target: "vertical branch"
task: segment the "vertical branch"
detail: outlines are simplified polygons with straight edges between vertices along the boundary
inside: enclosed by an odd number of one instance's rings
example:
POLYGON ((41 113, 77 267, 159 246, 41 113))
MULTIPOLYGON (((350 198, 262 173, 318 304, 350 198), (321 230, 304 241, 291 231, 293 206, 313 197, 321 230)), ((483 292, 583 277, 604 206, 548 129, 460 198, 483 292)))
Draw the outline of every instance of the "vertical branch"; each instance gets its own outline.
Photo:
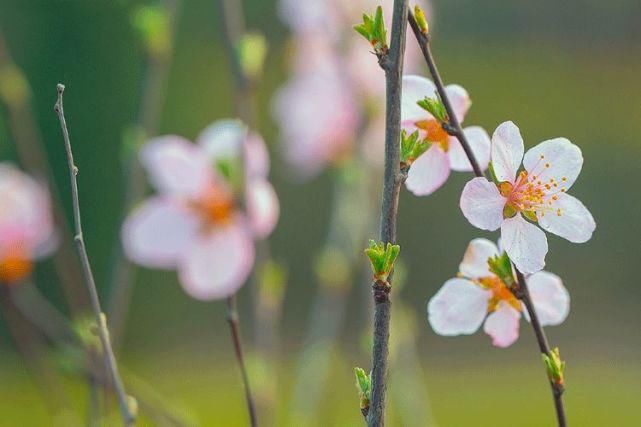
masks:
MULTIPOLYGON (((394 0, 390 50, 379 62, 385 71, 386 81, 386 116, 384 177, 381 212, 380 240, 386 243, 396 243, 396 225, 400 190, 403 179, 400 169, 400 128, 402 87, 401 83, 405 48, 406 23, 408 11, 408 0, 394 0)), ((382 286, 380 281, 376 281, 373 286, 375 308, 374 317, 374 337, 372 360, 372 382, 371 403, 367 420, 370 427, 384 425, 389 345, 390 312, 391 304, 389 297, 389 284, 382 286)))
MULTIPOLYGON (((149 53, 147 68, 142 85, 141 98, 137 117, 136 130, 141 130, 146 138, 157 134, 159 120, 171 64, 172 54, 171 47, 174 42, 170 42, 169 51, 161 53, 149 53)), ((123 337, 123 332, 127 317, 134 279, 134 268, 124 256, 119 236, 114 246, 113 265, 113 274, 110 285, 111 295, 108 304, 108 310, 111 327, 113 346, 117 349, 123 337)), ((146 185, 144 171, 136 155, 131 155, 126 161, 124 179, 127 184, 123 203, 126 215, 145 193, 146 185)), ((169 31, 168 38, 172 40, 175 29, 175 24, 178 14, 179 0, 163 0, 162 4, 168 18, 169 31)))
POLYGON ((76 233, 74 237, 83 269, 83 273, 89 293, 91 305, 97 324, 97 330, 104 353, 105 363, 115 390, 118 399, 124 426, 132 426, 135 420, 135 416, 132 412, 129 404, 129 400, 120 377, 110 341, 106 318, 102 311, 96 286, 85 245, 83 234, 79 203, 77 177, 78 169, 75 165, 68 131, 64 114, 63 101, 64 85, 57 84, 58 99, 54 107, 60 122, 68 163, 72 195, 74 226, 76 233))
MULTIPOLYGON (((518 298, 524 303, 528 312, 530 318, 530 322, 534 331, 541 354, 551 356, 551 352, 546 335, 536 312, 527 286, 527 282, 523 274, 514 266, 517 275, 518 287, 515 293, 518 298)), ((550 385, 554 402, 557 419, 559 427, 565 427, 567 424, 564 405, 562 398, 564 388, 562 384, 558 384, 550 380, 550 385)))
POLYGON ((6 106, 9 127, 15 143, 17 155, 21 163, 29 173, 49 183, 53 201, 52 206, 56 223, 61 231, 62 241, 61 247, 54 255, 53 259, 55 268, 70 308, 73 313, 82 312, 87 305, 87 296, 82 287, 81 268, 75 255, 71 238, 72 234, 61 203, 57 186, 49 163, 41 136, 30 105, 31 91, 29 84, 22 72, 13 60, 0 28, 0 100, 6 106))
MULTIPOLYGON (((250 78, 245 74, 238 51, 238 44, 245 31, 245 26, 241 0, 218 0, 221 22, 222 34, 231 68, 234 80, 236 93, 236 108, 241 119, 247 123, 253 119, 252 104, 250 97, 251 93, 250 78)), ((252 427, 257 426, 256 406, 254 401, 244 360, 242 342, 240 333, 239 316, 236 303, 236 295, 231 295, 227 301, 227 316, 238 365, 240 370, 245 392, 246 403, 252 427)), ((241 149, 242 163, 245 164, 245 150, 241 149)), ((242 190, 244 194, 245 179, 243 174, 242 190)))
MULTIPOLYGON (((478 164, 452 107, 431 52, 429 35, 422 32, 411 11, 408 15, 408 20, 430 71, 442 102, 448 114, 449 122, 443 125, 445 130, 451 135, 456 136, 463 147, 467 157, 473 168, 474 174, 478 177, 485 177, 478 164)), ((517 276, 518 286, 514 291, 517 298, 523 301, 531 320, 531 324, 536 336, 539 347, 541 353, 551 358, 551 353, 544 330, 539 321, 527 287, 526 281, 522 273, 514 267, 517 276)), ((559 427, 566 427, 565 411, 562 399, 563 387, 550 381, 558 423, 559 427)))

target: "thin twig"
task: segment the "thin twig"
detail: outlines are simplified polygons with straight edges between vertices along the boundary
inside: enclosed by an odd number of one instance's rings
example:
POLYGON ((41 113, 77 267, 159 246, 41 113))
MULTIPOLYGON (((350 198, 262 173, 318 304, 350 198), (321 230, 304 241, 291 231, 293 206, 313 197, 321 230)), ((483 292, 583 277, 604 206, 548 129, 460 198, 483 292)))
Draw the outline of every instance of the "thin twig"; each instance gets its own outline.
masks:
MULTIPOLYGON (((221 21, 222 36, 233 76, 235 85, 236 99, 236 108, 241 119, 247 123, 253 121, 253 103, 251 99, 253 95, 251 88, 251 79, 245 74, 238 51, 238 44, 245 31, 245 27, 242 4, 242 0, 218 0, 219 14, 221 21)), ((242 340, 240 335, 239 316, 236 304, 236 295, 232 295, 227 300, 227 316, 236 357, 239 367, 244 387, 246 403, 252 427, 257 426, 256 405, 251 390, 243 355, 242 340)), ((240 199, 243 201, 245 181, 243 173, 240 199)), ((246 165, 245 156, 246 150, 242 149, 241 154, 241 162, 246 165)))
MULTIPOLYGON (((518 283, 518 287, 515 293, 518 298, 524 303, 528 312, 530 318, 530 322, 534 331, 539 347, 541 353, 551 357, 551 353, 547 338, 534 307, 524 275, 514 266, 516 272, 518 283)), ((559 427, 565 427, 567 424, 564 406, 562 398, 564 388, 562 384, 558 384, 553 381, 549 381, 554 401, 557 419, 559 427)))
MULTIPOLYGON (((481 177, 486 177, 480 168, 467 140, 460 124, 453 110, 448 96, 431 52, 429 35, 422 32, 411 11, 408 15, 408 20, 426 61, 440 97, 448 114, 449 121, 444 128, 450 134, 457 137, 463 148, 476 176, 481 177)), ((545 333, 543 328, 538 320, 523 274, 514 266, 517 275, 517 279, 520 285, 515 295, 523 301, 530 316, 531 324, 536 336, 541 353, 551 357, 551 354, 545 333)), ((556 410, 558 425, 562 427, 566 426, 565 412, 562 399, 563 387, 550 382, 556 410)))
POLYGON ((227 299, 227 320, 229 324, 236 358, 240 369, 245 392, 245 396, 249 414, 251 426, 254 427, 258 426, 255 406, 250 387, 247 371, 245 365, 242 345, 242 341, 240 333, 238 314, 236 304, 235 294, 227 299))
MULTIPOLYGON (((381 212, 380 240, 386 243, 396 243, 396 225, 400 190, 403 179, 400 169, 400 128, 401 114, 400 110, 402 90, 401 84, 405 47, 408 7, 408 0, 394 0, 390 50, 378 61, 385 71, 386 81, 386 116, 384 177, 381 212)), ((373 287, 375 309, 374 316, 374 329, 372 357, 372 387, 370 408, 367 420, 369 426, 383 427, 385 420, 385 407, 388 363, 390 316, 391 303, 389 297, 389 285, 382 290, 376 281, 373 287)))
POLYGON ((89 293, 91 305, 95 316, 98 333, 104 353, 106 366, 111 378, 118 399, 124 426, 132 426, 136 420, 129 405, 129 400, 120 377, 110 341, 106 318, 102 311, 94 278, 85 245, 83 234, 79 203, 77 177, 78 169, 75 165, 68 131, 64 114, 63 99, 64 85, 58 83, 57 88, 58 97, 54 109, 58 116, 63 136, 68 163, 71 186, 73 209, 74 227, 76 233, 74 237, 80 258, 84 276, 89 293))
POLYGON ((408 20, 427 64, 437 89, 439 95, 448 115, 449 125, 443 128, 451 135, 457 137, 466 154, 476 176, 483 176, 483 173, 476 159, 450 101, 439 73, 431 51, 429 34, 423 33, 417 23, 413 15, 410 11, 408 15, 408 20))

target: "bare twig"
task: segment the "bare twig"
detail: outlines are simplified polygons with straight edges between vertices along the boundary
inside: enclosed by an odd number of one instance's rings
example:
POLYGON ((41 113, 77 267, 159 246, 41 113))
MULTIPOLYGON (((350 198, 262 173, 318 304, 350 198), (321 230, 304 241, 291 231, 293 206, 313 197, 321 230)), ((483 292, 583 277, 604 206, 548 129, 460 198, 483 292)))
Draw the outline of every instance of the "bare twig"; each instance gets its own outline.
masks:
POLYGON ((463 130, 450 101, 439 73, 431 51, 429 34, 422 32, 413 15, 410 11, 408 15, 408 20, 413 31, 426 62, 435 84, 440 98, 448 114, 449 124, 443 128, 451 135, 457 137, 466 154, 476 176, 483 176, 483 173, 473 153, 463 130))
MULTIPOLYGON (((400 190, 403 179, 400 169, 400 110, 402 90, 401 84, 405 47, 408 7, 408 0, 394 0, 390 49, 379 62, 385 71, 386 79, 386 117, 384 177, 381 212, 380 241, 396 243, 396 225, 400 190)), ((384 422, 387 379, 389 344, 390 313, 391 303, 389 297, 389 287, 381 288, 377 280, 373 286, 375 307, 374 318, 374 340, 372 358, 372 387, 370 408, 367 420, 369 426, 383 426, 384 422)))
POLYGON ((65 216, 60 199, 59 192, 46 154, 41 136, 31 108, 31 91, 28 81, 12 58, 8 46, 0 28, 0 100, 6 107, 9 127, 14 140, 18 157, 21 163, 29 173, 48 183, 52 197, 52 205, 55 221, 61 232, 62 240, 60 248, 53 256, 54 265, 67 301, 72 312, 76 314, 83 311, 88 304, 87 295, 82 286, 81 267, 74 253, 74 249, 71 237, 72 233, 65 216))
MULTIPOLYGON (((478 177, 485 177, 472 151, 461 126, 453 110, 442 80, 440 76, 431 52, 429 35, 422 32, 411 11, 408 15, 408 20, 426 61, 440 97, 448 114, 449 122, 443 127, 449 134, 456 136, 463 147, 467 157, 473 168, 474 174, 478 177)), ((515 294, 525 305, 531 320, 531 324, 537 339, 541 353, 550 357, 551 353, 544 330, 539 321, 530 296, 524 276, 515 266, 519 287, 515 294)), ((563 387, 550 381, 556 410, 558 425, 562 427, 566 426, 565 412, 562 399, 563 387)))
POLYGON ((63 101, 64 85, 58 83, 57 88, 58 97, 54 109, 58 116, 63 136, 68 163, 71 186, 75 234, 74 238, 81 261, 84 276, 89 293, 91 305, 97 324, 97 330, 104 353, 106 366, 114 386, 115 392, 118 398, 119 404, 124 425, 129 427, 135 423, 135 415, 130 408, 129 400, 120 377, 110 341, 106 318, 102 311, 96 286, 85 245, 83 234, 79 203, 77 177, 78 169, 74 163, 73 155, 64 113, 63 101))

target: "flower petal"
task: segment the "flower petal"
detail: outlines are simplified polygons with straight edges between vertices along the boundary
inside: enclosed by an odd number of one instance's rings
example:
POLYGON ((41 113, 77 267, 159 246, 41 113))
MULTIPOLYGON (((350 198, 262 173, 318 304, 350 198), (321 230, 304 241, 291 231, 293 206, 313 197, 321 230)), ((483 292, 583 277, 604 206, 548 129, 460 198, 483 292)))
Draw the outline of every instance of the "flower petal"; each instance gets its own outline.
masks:
POLYGON ((252 132, 248 136, 245 142, 245 149, 246 175, 250 178, 266 178, 269 172, 270 164, 269 152, 263 139, 259 134, 252 132))
POLYGON ((535 225, 528 222, 519 214, 511 218, 505 219, 501 227, 501 242, 503 247, 512 261, 521 272, 527 274, 536 272, 542 269, 545 264, 545 256, 548 250, 547 240, 544 232, 535 225))
POLYGON ((181 284, 187 293, 194 298, 202 300, 210 300, 226 298, 232 295, 245 283, 252 269, 255 254, 253 241, 243 222, 238 221, 224 228, 217 228, 198 236, 188 251, 179 268, 179 276, 181 284))
POLYGON ((567 318, 570 308, 570 296, 559 277, 554 274, 544 271, 540 271, 527 278, 527 284, 531 298, 540 322, 542 326, 548 326, 559 325, 567 318))
POLYGON ((431 114, 419 106, 417 102, 427 97, 436 98, 436 89, 434 84, 430 79, 415 75, 404 75, 402 81, 401 122, 424 120, 432 118, 431 114))
POLYGON ((279 215, 279 203, 278 198, 272 185, 266 180, 259 179, 249 182, 246 188, 246 206, 248 215, 255 237, 262 239, 268 236, 273 230, 277 223, 279 215))
POLYGON ((425 196, 431 194, 443 185, 449 176, 450 172, 449 160, 446 153, 442 150, 438 144, 433 144, 430 148, 415 161, 410 168, 406 182, 407 189, 417 196, 425 196))
POLYGON ((583 204, 583 203, 574 197, 565 193, 557 193, 554 200, 550 206, 552 211, 546 213, 537 212, 540 226, 545 230, 564 238, 574 243, 583 243, 590 240, 596 227, 595 221, 588 209, 583 204))
POLYGON ((565 138, 554 138, 556 139, 547 140, 528 150, 523 159, 523 164, 529 175, 535 175, 539 181, 547 182, 553 179, 559 184, 559 191, 562 187, 566 190, 570 188, 580 173, 583 163, 583 157, 580 148, 565 138))
POLYGON ((451 84, 444 87, 450 101, 455 114, 459 122, 463 122, 465 116, 471 105, 471 101, 468 93, 461 85, 451 84))
POLYGON ((216 161, 222 159, 237 159, 241 155, 241 151, 248 134, 248 129, 240 120, 234 119, 223 119, 215 122, 205 128, 199 135, 196 140, 198 145, 202 147, 209 157, 210 161, 216 161))
POLYGON ((484 331, 491 336, 493 345, 499 347, 504 348, 509 346, 515 342, 519 335, 519 327, 520 313, 506 302, 501 301, 496 310, 487 317, 484 326, 484 331))
POLYGON ((213 180, 213 170, 206 155, 200 147, 179 136, 163 136, 151 140, 143 146, 140 152, 140 158, 141 162, 148 172, 150 182, 159 192, 189 196, 197 195, 201 191, 213 180))
MULTIPOLYGON (((490 157, 490 149, 491 145, 490 138, 486 131, 482 127, 476 126, 471 126, 464 129, 465 134, 480 168, 483 170, 487 169, 490 157)), ((454 137, 450 137, 449 142, 449 149, 448 154, 450 161, 451 168, 456 171, 472 171, 472 167, 463 148, 458 139, 454 137)))
POLYGON ((518 127, 510 120, 499 125, 492 136, 491 159, 495 175, 500 182, 506 181, 513 182, 522 160, 524 151, 524 144, 518 127))
POLYGON ((121 235, 124 251, 128 258, 135 263, 151 268, 174 269, 178 263, 181 257, 194 238, 200 224, 199 218, 183 205, 173 200, 166 198, 156 197, 148 200, 128 216, 123 225, 121 235))
POLYGON ((427 307, 428 321, 435 332, 440 335, 447 336, 453 336, 463 334, 471 334, 477 331, 487 314, 488 302, 492 295, 491 291, 484 289, 468 280, 458 278, 454 278, 447 281, 441 288, 430 300, 427 307))
POLYGON ((468 182, 465 186, 461 195, 460 203, 460 207, 464 215, 472 225, 478 228, 491 231, 498 229, 503 221, 503 210, 507 199, 501 195, 495 184, 482 177, 477 177, 468 182))
POLYGON ((483 277, 487 277, 493 274, 489 271, 488 258, 499 255, 499 251, 497 245, 485 238, 476 238, 470 242, 467 248, 462 261, 459 266, 459 271, 465 278, 476 279, 483 277))

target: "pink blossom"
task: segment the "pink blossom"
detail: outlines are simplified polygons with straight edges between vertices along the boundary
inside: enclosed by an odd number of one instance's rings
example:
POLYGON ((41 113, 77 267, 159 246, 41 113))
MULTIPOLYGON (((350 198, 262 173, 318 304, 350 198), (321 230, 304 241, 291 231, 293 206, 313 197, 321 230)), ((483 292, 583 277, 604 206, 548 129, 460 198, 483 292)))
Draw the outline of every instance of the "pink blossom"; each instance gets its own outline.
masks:
MULTIPOLYGON (((435 85, 428 78, 412 75, 405 75, 403 79, 403 95, 401 109, 401 123, 404 129, 410 133, 418 131, 421 138, 431 142, 431 147, 412 164, 406 183, 406 187, 417 196, 423 196, 431 194, 443 185, 449 176, 451 170, 460 171, 471 171, 472 169, 463 149, 457 138, 449 135, 435 118, 417 103, 426 97, 433 98, 437 97, 435 85)), ((464 129, 465 134, 481 168, 486 169, 489 161, 490 151, 490 139, 485 130, 477 126, 472 126, 464 129)), ((445 88, 458 120, 462 122, 471 104, 469 96, 465 89, 457 85, 449 85, 445 88)))
POLYGON ((590 239, 596 226, 593 216, 580 201, 566 193, 578 176, 583 164, 582 150, 565 138, 557 138, 545 141, 532 148, 524 155, 524 144, 518 127, 510 121, 500 124, 492 137, 491 160, 498 185, 483 178, 475 178, 466 184, 461 196, 460 205, 464 215, 472 225, 485 230, 493 231, 500 228, 503 246, 512 261, 523 273, 533 273, 543 268, 548 247, 546 236, 542 229, 560 236, 574 243, 583 243, 590 239), (518 172, 522 161, 524 170, 518 172))
POLYGON ((50 254, 57 246, 56 234, 54 229, 49 195, 47 189, 32 178, 7 162, 0 162, 0 197, 3 201, 0 205, 0 282, 7 283, 16 283, 23 279, 30 274, 33 268, 33 262, 50 254))
POLYGON ((165 136, 152 139, 141 149, 140 158, 149 175, 149 179, 157 194, 149 198, 128 217, 122 228, 122 239, 126 254, 134 262, 150 268, 176 269, 183 288, 192 297, 205 300, 225 298, 235 293, 247 279, 254 263, 254 240, 266 237, 275 227, 279 212, 278 199, 267 177, 269 169, 269 156, 261 136, 248 132, 243 124, 235 120, 221 120, 206 128, 194 144, 178 136, 165 136), (239 206, 234 176, 244 180, 244 211, 239 206), (242 174, 235 173, 240 166, 242 174))
MULTIPOLYGON (((486 239, 478 238, 471 241, 459 266, 459 275, 455 278, 448 280, 428 302, 427 311, 429 323, 437 334, 445 336, 468 335, 474 333, 484 324, 483 330, 492 338, 493 346, 506 347, 515 342, 519 334, 519 321, 522 314, 530 321, 524 307, 500 278, 489 270, 488 259, 499 254, 499 249, 494 243, 486 239)), ((533 304, 542 326, 560 325, 569 313, 570 297, 560 278, 550 272, 540 271, 527 277, 527 282, 533 304)))

